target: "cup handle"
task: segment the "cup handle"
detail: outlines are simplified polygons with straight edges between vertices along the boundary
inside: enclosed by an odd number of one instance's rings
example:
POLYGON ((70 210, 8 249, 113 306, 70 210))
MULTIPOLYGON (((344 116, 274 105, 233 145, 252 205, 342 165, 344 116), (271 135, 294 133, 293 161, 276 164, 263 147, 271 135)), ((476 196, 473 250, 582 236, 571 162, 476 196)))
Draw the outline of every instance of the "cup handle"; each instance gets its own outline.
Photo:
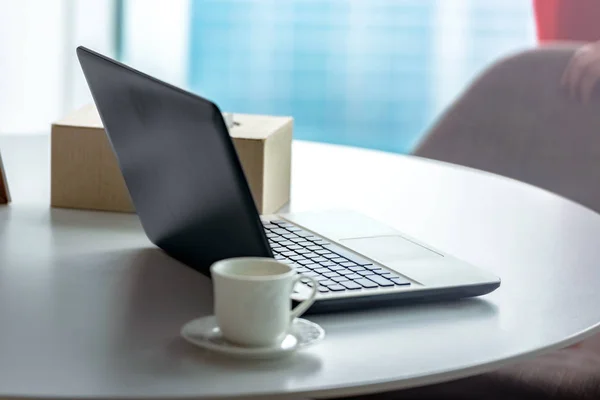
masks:
POLYGON ((318 282, 311 277, 303 275, 299 275, 295 277, 294 282, 292 288, 301 280, 308 280, 312 282, 312 292, 310 296, 295 307, 291 312, 291 316, 290 320, 292 321, 296 318, 303 314, 314 302, 317 294, 318 286, 318 282))

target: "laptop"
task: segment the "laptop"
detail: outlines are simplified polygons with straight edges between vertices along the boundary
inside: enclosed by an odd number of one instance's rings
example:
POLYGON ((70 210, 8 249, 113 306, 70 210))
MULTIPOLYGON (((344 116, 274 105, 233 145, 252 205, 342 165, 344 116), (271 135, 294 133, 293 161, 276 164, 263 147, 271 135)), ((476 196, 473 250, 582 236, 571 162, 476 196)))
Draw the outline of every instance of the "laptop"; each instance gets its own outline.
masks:
MULTIPOLYGON (((271 257, 291 265, 300 273, 311 276, 319 282, 317 300, 308 312, 326 312, 401 304, 409 302, 454 299, 485 295, 499 287, 500 279, 487 271, 469 264, 391 228, 384 223, 355 212, 336 211, 259 216, 221 110, 213 102, 159 80, 84 47, 77 47, 77 55, 142 226, 150 241, 174 258, 210 277, 210 265, 217 260, 235 257, 271 257)), ((292 297, 296 302, 305 299, 311 291, 307 282, 297 285, 292 297)))

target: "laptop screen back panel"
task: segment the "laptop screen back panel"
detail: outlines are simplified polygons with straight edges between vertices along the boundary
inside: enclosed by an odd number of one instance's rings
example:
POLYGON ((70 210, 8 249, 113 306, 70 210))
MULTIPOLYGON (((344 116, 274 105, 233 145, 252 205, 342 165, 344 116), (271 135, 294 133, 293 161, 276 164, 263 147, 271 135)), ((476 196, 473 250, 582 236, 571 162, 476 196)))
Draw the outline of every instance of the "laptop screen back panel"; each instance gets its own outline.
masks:
POLYGON ((242 256, 271 256, 271 252, 240 163, 220 110, 212 102, 167 84, 84 48, 78 48, 78 56, 110 142, 115 153, 133 203, 146 233, 151 241, 171 255, 206 274, 211 263, 220 259, 242 256))

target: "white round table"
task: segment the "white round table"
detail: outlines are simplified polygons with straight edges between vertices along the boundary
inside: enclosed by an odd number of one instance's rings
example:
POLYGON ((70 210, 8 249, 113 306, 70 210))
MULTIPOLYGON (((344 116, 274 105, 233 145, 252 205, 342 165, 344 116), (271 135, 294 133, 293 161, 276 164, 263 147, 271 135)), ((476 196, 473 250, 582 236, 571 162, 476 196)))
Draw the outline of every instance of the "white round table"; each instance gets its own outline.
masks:
POLYGON ((191 399, 251 396, 281 398, 343 396, 419 386, 480 373, 577 341, 599 330, 600 314, 600 245, 600 216, 576 204, 534 187, 485 173, 410 157, 313 143, 294 142, 292 211, 345 207, 365 213, 502 277, 502 286, 492 294, 480 298, 461 301, 310 317, 327 329, 326 340, 285 360, 252 362, 229 359, 193 347, 178 337, 180 326, 190 319, 212 313, 210 280, 156 250, 144 236, 136 215, 56 209, 49 208, 49 138, 44 136, 0 137, 0 143, 14 202, 0 209, 0 398, 48 398, 191 399))

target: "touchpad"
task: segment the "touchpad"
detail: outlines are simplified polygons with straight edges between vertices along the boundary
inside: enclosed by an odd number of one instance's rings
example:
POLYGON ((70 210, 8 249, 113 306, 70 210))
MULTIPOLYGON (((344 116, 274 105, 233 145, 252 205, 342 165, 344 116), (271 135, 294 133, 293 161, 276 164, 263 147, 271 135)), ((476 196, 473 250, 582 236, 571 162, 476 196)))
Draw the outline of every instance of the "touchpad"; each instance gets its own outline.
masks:
POLYGON ((356 252, 382 263, 405 260, 443 257, 442 255, 426 248, 403 237, 398 235, 388 235, 382 236, 341 239, 340 241, 343 245, 356 252))

